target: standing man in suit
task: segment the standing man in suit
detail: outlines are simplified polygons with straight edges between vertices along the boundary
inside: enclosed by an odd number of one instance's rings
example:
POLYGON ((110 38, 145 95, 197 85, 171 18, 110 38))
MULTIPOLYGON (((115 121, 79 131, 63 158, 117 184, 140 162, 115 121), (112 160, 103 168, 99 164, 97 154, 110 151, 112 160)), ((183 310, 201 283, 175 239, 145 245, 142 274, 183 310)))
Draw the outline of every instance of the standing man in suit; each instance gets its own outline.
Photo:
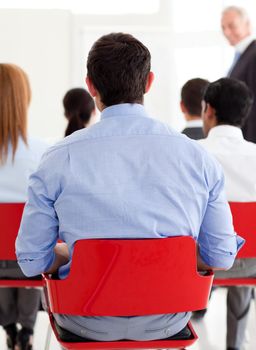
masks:
MULTIPOLYGON (((232 6, 225 9, 222 14, 221 24, 223 33, 229 42, 235 49, 235 54, 233 63, 230 68, 228 75, 229 77, 238 79, 246 83, 250 90, 256 95, 256 41, 252 36, 252 30, 250 21, 248 16, 244 9, 232 6)), ((242 129, 243 133, 245 139, 256 143, 256 98, 249 116, 242 129)))
POLYGON ((184 85, 181 90, 181 98, 180 107, 186 121, 186 126, 182 132, 184 134, 190 138, 197 140, 204 138, 203 129, 203 123, 201 117, 201 103, 204 91, 208 85, 209 81, 199 78, 195 78, 187 81, 184 85))

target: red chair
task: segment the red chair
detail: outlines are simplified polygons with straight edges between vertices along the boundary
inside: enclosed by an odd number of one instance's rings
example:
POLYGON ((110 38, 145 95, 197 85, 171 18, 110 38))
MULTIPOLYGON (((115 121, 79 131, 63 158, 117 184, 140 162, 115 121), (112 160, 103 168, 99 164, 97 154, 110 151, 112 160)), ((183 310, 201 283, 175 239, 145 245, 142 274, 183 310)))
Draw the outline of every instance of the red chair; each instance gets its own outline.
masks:
MULTIPOLYGON (((15 242, 19 228, 24 206, 24 203, 0 203, 0 260, 7 260, 16 261, 15 246, 15 242)), ((0 279, 0 287, 43 287, 43 280, 36 280, 26 279, 22 280, 18 279, 0 279)))
POLYGON ((192 334, 190 339, 182 340, 128 341, 87 342, 79 343, 63 342, 57 333, 52 314, 54 313, 90 316, 98 316, 102 315, 115 316, 149 315, 153 314, 172 313, 204 309, 207 304, 213 277, 212 271, 202 277, 197 271, 195 241, 190 237, 176 237, 163 239, 126 239, 115 240, 111 239, 84 240, 78 241, 75 245, 70 274, 65 280, 54 280, 47 276, 45 278, 50 320, 57 339, 63 349, 73 350, 98 349, 169 349, 178 348, 183 349, 196 341, 197 335, 189 322, 189 327, 192 334))
MULTIPOLYGON (((256 203, 254 202, 229 202, 233 218, 233 222, 234 226, 236 232, 243 237, 246 241, 244 245, 238 253, 237 258, 256 258, 256 203)), ((245 285, 256 285, 256 278, 225 278, 227 279, 219 278, 214 278, 213 284, 216 285, 226 286, 245 285)))

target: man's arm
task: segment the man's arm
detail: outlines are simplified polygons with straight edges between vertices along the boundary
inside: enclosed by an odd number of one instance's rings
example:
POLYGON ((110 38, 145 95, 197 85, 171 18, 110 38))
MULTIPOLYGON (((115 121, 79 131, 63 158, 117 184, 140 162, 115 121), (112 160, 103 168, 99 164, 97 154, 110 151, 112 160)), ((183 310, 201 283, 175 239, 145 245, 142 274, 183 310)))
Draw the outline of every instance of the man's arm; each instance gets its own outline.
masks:
POLYGON ((234 232, 231 212, 224 190, 224 176, 220 164, 208 155, 209 156, 205 159, 206 165, 205 173, 206 183, 209 189, 209 196, 201 226, 197 242, 198 246, 198 268, 200 269, 227 270, 232 267, 238 251, 244 243, 244 240, 234 232))
POLYGON ((53 149, 45 154, 37 171, 31 175, 29 182, 28 195, 28 200, 24 209, 23 215, 20 228, 16 242, 16 252, 18 262, 23 272, 26 276, 31 277, 46 272, 55 271, 61 265, 65 264, 68 260, 67 250, 62 246, 56 245, 59 238, 59 220, 55 208, 56 202, 62 190, 62 175, 67 168, 68 156, 67 150, 59 149, 53 149))
POLYGON ((215 271, 220 270, 225 270, 227 269, 211 266, 210 266, 204 263, 201 257, 200 252, 198 245, 196 246, 197 260, 197 270, 200 271, 207 271, 211 270, 215 271))

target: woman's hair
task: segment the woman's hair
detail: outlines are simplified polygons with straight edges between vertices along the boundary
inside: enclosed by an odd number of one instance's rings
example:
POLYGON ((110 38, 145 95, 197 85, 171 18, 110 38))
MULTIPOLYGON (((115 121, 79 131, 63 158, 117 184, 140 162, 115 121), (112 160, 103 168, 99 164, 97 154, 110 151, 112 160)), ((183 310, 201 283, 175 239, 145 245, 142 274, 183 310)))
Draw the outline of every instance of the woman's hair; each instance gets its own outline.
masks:
POLYGON ((27 112, 31 97, 31 91, 27 75, 21 68, 13 64, 8 64, 0 63, 0 164, 4 164, 7 160, 9 142, 12 147, 12 158, 14 159, 18 144, 19 137, 20 136, 27 145, 27 112))
POLYGON ((65 113, 65 115, 68 120, 68 124, 65 133, 65 137, 80 129, 84 128, 90 121, 91 115, 95 108, 95 105, 93 99, 90 95, 85 89, 79 88, 75 88, 70 90, 66 93, 64 97, 63 102, 65 113))

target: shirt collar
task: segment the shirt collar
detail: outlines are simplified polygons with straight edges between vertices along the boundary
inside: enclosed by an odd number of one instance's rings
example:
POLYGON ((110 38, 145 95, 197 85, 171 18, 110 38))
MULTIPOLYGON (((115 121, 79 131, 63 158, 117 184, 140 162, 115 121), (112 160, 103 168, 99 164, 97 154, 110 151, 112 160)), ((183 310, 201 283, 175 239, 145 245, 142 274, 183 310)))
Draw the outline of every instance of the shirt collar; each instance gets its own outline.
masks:
POLYGON ((187 121, 185 126, 186 128, 190 128, 203 127, 203 124, 202 119, 194 119, 196 120, 191 120, 187 121))
POLYGON ((233 126, 229 125, 219 125, 215 127, 214 127, 211 129, 210 130, 207 138, 212 138, 221 137, 232 138, 243 139, 243 135, 241 129, 238 127, 233 126))
POLYGON ((241 54, 244 52, 254 39, 252 35, 250 35, 248 36, 242 40, 237 44, 235 46, 235 50, 241 54))
POLYGON ((113 105, 104 109, 101 114, 101 119, 103 119, 111 117, 119 117, 123 116, 132 115, 138 117, 146 117, 148 116, 143 105, 139 104, 136 104, 125 103, 121 104, 113 105))

